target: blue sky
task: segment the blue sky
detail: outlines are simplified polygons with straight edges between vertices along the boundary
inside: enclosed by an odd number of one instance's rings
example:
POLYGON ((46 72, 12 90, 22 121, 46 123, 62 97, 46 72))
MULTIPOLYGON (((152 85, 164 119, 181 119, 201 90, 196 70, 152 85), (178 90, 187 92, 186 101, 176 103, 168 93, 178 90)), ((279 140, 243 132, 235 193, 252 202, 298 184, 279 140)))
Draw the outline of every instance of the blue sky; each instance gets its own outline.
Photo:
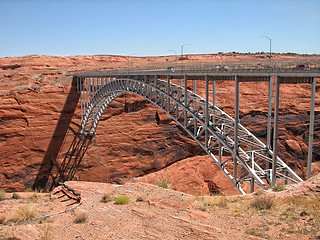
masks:
POLYGON ((320 0, 190 0, 51 0, 0 0, 0 57, 20 56, 33 54, 66 56, 75 55, 87 55, 104 54, 146 56, 165 55, 174 54, 169 49, 175 50, 180 53, 181 45, 188 43, 192 45, 184 46, 184 54, 199 54, 223 52, 252 52, 269 51, 269 39, 259 37, 264 34, 272 39, 272 52, 278 52, 315 53, 320 54, 320 0))

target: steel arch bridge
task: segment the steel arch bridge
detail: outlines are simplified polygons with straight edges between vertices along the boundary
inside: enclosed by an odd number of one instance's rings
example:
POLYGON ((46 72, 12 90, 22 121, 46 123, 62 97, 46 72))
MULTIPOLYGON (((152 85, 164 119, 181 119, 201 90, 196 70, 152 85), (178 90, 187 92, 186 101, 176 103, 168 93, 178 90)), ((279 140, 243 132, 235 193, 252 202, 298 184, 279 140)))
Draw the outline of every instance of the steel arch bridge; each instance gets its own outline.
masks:
POLYGON ((102 114, 114 99, 127 92, 135 94, 144 98, 158 107, 166 113, 188 133, 207 153, 242 194, 246 193, 243 188, 244 184, 249 183, 253 192, 256 184, 261 187, 274 186, 277 181, 282 183, 303 181, 300 177, 277 156, 277 131, 279 96, 279 89, 280 83, 297 83, 301 82, 312 83, 315 89, 316 78, 320 74, 300 73, 277 73, 272 75, 265 73, 230 72, 224 73, 198 72, 183 72, 179 73, 153 69, 151 70, 142 70, 131 72, 117 71, 80 73, 73 75, 77 80, 77 89, 81 94, 81 126, 69 149, 60 169, 60 174, 55 181, 61 181, 70 180, 74 175, 93 137, 102 114), (267 146, 239 123, 239 82, 269 81, 269 102, 267 146), (235 82, 235 118, 230 116, 215 105, 215 84, 213 84, 213 103, 209 103, 209 81, 215 82, 220 80, 230 80, 235 82), (271 113, 272 79, 275 79, 275 119, 273 148, 271 148, 271 113), (205 81, 205 99, 198 95, 196 91, 196 80, 205 81), (194 92, 188 90, 188 80, 194 80, 194 92), (171 79, 181 79, 179 85, 173 83, 171 79))

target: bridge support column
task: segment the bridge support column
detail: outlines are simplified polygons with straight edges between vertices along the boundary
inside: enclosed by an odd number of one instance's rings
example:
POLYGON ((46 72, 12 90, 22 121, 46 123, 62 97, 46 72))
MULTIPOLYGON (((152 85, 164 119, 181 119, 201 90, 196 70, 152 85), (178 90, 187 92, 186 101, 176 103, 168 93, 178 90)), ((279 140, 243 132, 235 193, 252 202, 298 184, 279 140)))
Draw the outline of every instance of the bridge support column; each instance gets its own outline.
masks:
POLYGON ((277 164, 278 146, 277 142, 278 138, 278 131, 279 111, 279 104, 280 84, 280 80, 278 76, 276 76, 275 79, 275 97, 274 116, 274 126, 273 145, 273 149, 272 168, 271 183, 271 187, 275 187, 276 183, 276 168, 277 164))
MULTIPOLYGON (((194 93, 196 96, 197 88, 197 82, 196 81, 198 80, 194 79, 194 93)), ((197 98, 193 97, 194 105, 194 109, 196 109, 196 99, 197 98)))
POLYGON ((206 98, 205 105, 205 144, 206 150, 208 147, 208 133, 209 117, 209 112, 208 108, 209 104, 209 86, 208 77, 209 76, 205 75, 205 100, 206 98))
POLYGON ((314 118, 315 100, 316 82, 316 78, 313 78, 313 80, 311 84, 311 97, 310 116, 309 135, 308 151, 307 168, 307 178, 308 180, 311 176, 312 157, 313 145, 314 124, 314 118))
POLYGON ((234 180, 236 183, 237 179, 237 170, 238 164, 237 160, 238 150, 238 135, 239 117, 239 80, 238 76, 235 76, 235 115, 234 138, 234 147, 233 151, 234 165, 234 180))
MULTIPOLYGON (((157 85, 157 81, 158 77, 156 74, 154 77, 153 85, 156 89, 157 85)), ((154 91, 153 94, 153 96, 151 96, 151 99, 154 98, 154 101, 157 102, 157 91, 154 91)), ((152 95, 152 90, 151 93, 152 95)))
MULTIPOLYGON (((168 74, 167 79, 167 95, 170 96, 170 77, 168 74)), ((168 114, 170 111, 170 99, 171 98, 167 97, 167 108, 168 114)))
POLYGON ((215 114, 216 98, 216 82, 217 81, 213 80, 213 98, 212 102, 213 106, 213 116, 212 123, 213 121, 213 126, 215 126, 215 118, 216 120, 215 114))
POLYGON ((268 91, 268 112, 267 129, 267 149, 270 150, 271 148, 271 134, 272 114, 272 78, 271 76, 269 80, 268 91))
MULTIPOLYGON (((274 77, 270 77, 269 79, 268 90, 268 111, 267 128, 267 145, 266 145, 268 153, 272 148, 271 149, 271 145, 272 121, 272 78, 274 77)), ((266 168, 264 169, 270 169, 270 165, 269 161, 266 161, 266 168)), ((270 177, 270 175, 268 171, 267 174, 267 179, 271 178, 270 177)))
MULTIPOLYGON (((187 90, 188 92, 187 87, 187 77, 188 76, 184 75, 184 103, 187 108, 188 102, 188 94, 187 90)), ((187 124, 187 111, 185 108, 184 119, 184 125, 186 128, 187 124)))
POLYGON ((81 78, 77 78, 77 79, 79 86, 80 98, 80 102, 81 118, 81 124, 82 122, 84 113, 83 115, 83 111, 84 109, 83 106, 83 93, 82 95, 83 87, 83 77, 79 77, 81 78))
POLYGON ((216 82, 217 81, 213 80, 213 98, 212 103, 215 107, 216 103, 216 82))
POLYGON ((85 93, 85 109, 89 108, 88 107, 89 99, 89 90, 90 92, 89 87, 89 79, 91 79, 87 77, 85 80, 86 84, 85 93))

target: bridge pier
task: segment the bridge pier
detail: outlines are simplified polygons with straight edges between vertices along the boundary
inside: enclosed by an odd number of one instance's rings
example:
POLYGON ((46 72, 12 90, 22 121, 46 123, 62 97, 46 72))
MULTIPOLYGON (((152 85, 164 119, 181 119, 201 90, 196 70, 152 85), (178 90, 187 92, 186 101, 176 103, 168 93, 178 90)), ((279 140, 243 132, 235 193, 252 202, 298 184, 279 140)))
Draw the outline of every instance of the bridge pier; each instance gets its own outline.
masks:
POLYGON ((209 76, 205 75, 205 107, 205 112, 204 110, 205 118, 205 146, 208 151, 208 134, 209 118, 209 86, 208 77, 209 76))
MULTIPOLYGON (((187 77, 188 76, 184 75, 184 105, 187 106, 188 106, 188 96, 187 81, 187 77)), ((187 109, 185 109, 184 114, 184 124, 186 128, 187 125, 187 109)))
POLYGON ((273 146, 273 153, 272 164, 271 183, 271 187, 275 187, 276 183, 276 173, 277 169, 276 168, 278 152, 278 146, 277 142, 278 138, 278 132, 279 112, 279 101, 280 85, 279 78, 277 75, 275 78, 275 98, 274 117, 274 127, 273 146))
POLYGON ((308 148, 307 167, 307 178, 308 180, 311 176, 312 157, 313 143, 314 125, 314 119, 315 101, 316 84, 316 80, 315 76, 312 80, 311 87, 311 99, 310 110, 309 137, 308 148))
MULTIPOLYGON (((269 77, 268 90, 268 110, 267 129, 267 142, 266 146, 269 156, 271 156, 270 152, 271 150, 271 143, 272 123, 272 86, 273 80, 272 82, 273 77, 271 76, 269 77)), ((269 161, 266 161, 266 165, 265 170, 267 170, 270 168, 270 164, 269 161)), ((266 171, 267 179, 269 179, 270 178, 269 171, 266 171)))
POLYGON ((237 184, 237 179, 238 163, 237 159, 238 151, 238 137, 239 119, 239 79, 237 75, 234 77, 235 83, 235 109, 234 128, 234 141, 233 152, 234 166, 234 170, 233 177, 236 184, 237 184))

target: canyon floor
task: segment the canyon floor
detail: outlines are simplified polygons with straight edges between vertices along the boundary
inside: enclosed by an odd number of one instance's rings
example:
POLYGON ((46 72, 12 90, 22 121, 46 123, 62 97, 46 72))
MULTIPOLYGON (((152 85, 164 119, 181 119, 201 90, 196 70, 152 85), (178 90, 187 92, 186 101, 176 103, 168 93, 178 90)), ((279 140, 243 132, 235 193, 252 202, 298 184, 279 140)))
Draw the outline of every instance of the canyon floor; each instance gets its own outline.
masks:
POLYGON ((66 182, 67 187, 80 194, 82 204, 64 194, 59 187, 48 193, 27 192, 6 194, 6 198, 0 202, 0 239, 59 239, 63 240, 80 239, 237 239, 289 239, 293 240, 320 239, 320 174, 307 181, 295 186, 288 186, 277 193, 270 189, 266 191, 259 191, 252 195, 240 196, 208 196, 198 197, 158 186, 154 184, 138 183, 128 183, 121 185, 75 181, 66 182), (122 194, 129 198, 130 202, 122 205, 115 199, 122 194), (53 214, 60 212, 60 214, 38 219, 39 217, 53 214), (28 219, 38 217, 36 220, 28 219))

